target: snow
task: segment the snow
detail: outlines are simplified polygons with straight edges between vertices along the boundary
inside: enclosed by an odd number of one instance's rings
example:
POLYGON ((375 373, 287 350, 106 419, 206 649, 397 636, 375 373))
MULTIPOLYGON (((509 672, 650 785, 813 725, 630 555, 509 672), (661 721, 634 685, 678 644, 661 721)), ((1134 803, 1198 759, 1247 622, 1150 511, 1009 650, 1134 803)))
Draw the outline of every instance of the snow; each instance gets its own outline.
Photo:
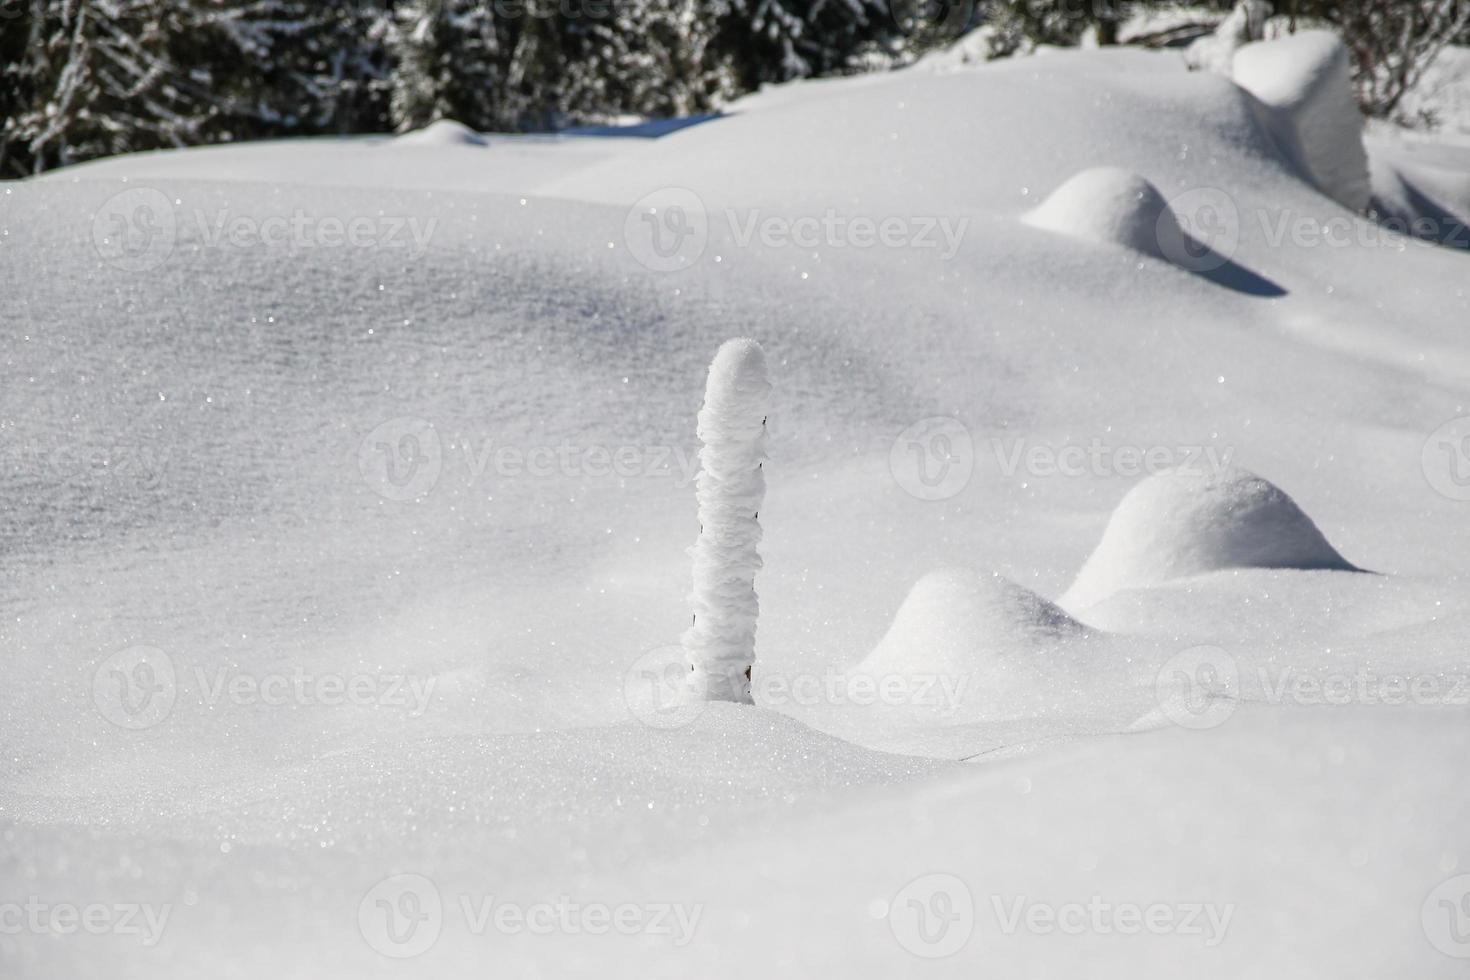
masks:
POLYGON ((1235 51, 1232 66, 1233 80, 1280 115, 1281 125, 1276 132, 1284 134, 1303 167, 1324 192, 1355 212, 1367 209, 1371 192, 1367 158, 1362 141, 1363 121, 1352 96, 1350 59, 1344 43, 1333 31, 1307 30, 1279 38, 1248 44, 1235 51))
POLYGON ((751 703, 749 678, 754 660, 759 603, 753 582, 762 565, 758 550, 761 534, 759 515, 766 489, 763 467, 771 390, 763 348, 751 338, 740 338, 724 342, 710 365, 704 403, 699 412, 697 434, 701 442, 699 475, 696 479, 700 532, 693 549, 693 622, 682 638, 691 664, 690 689, 700 697, 751 703))
POLYGON ((1235 53, 1246 43, 1263 40, 1266 24, 1271 15, 1271 6, 1263 0, 1240 0, 1213 32, 1198 38, 1189 44, 1184 53, 1186 63, 1191 69, 1212 71, 1229 77, 1233 74, 1235 53))
POLYGON ((422 128, 398 135, 394 141, 396 145, 405 146, 441 147, 462 145, 481 146, 487 145, 486 138, 463 124, 451 119, 439 119, 422 128))
POLYGON ((942 700, 936 705, 947 720, 995 718, 1014 711, 1027 695, 1046 686, 1044 667, 1056 664, 1063 644, 1089 637, 1088 629, 1041 596, 995 573, 983 573, 962 566, 930 571, 913 586, 880 643, 856 668, 874 679, 876 688, 886 684, 894 691, 932 679, 942 700))
MULTIPOLYGON (((3 353, 0 553, 2 903, 168 905, 162 935, 0 932, 5 977, 638 976, 1171 976, 1184 959, 1198 975, 1464 975, 1433 904, 1468 870, 1466 506, 1456 452, 1470 406, 1464 252, 1392 237, 1324 196, 1261 124, 1252 98, 1224 77, 1186 70, 1176 53, 1101 50, 780 87, 660 138, 486 138, 487 145, 402 146, 398 140, 310 140, 120 157, 0 187, 3 353), (695 427, 712 352, 733 336, 758 336, 771 380, 754 706, 708 703, 669 724, 643 710, 644 679, 680 656, 697 518, 695 427), (1022 221, 1074 175, 1104 165, 1146 178, 1194 234, 1202 194, 1226 222, 1208 247, 1279 288, 1268 296, 1022 221), (525 908, 565 897, 581 905, 683 905, 694 937, 498 928, 474 917, 484 898, 525 908), (1084 907, 1095 898, 1114 907, 1210 903, 1224 934, 1021 925, 1007 929, 1015 903, 1084 907), (671 187, 695 196, 703 218, 674 272, 653 271, 629 243, 644 196, 671 187), (1202 461, 1227 450, 1294 500, 1246 479, 1217 497, 1163 489, 1150 460, 1202 461), (431 946, 403 960, 375 912, 411 909, 398 885, 424 879, 441 901, 431 946), (1157 541, 1085 607, 1066 590, 1109 544, 1114 511, 1131 516, 1118 553, 1157 541), (955 955, 930 961, 912 909, 960 909, 957 880, 972 900, 955 955), (1305 568, 1328 549, 1374 574, 1305 568), (875 675, 935 684, 872 697, 875 675), (859 221, 898 229, 863 246, 859 221), (964 230, 948 259, 938 219, 964 230), (1306 232, 1344 221, 1342 246, 1306 232)), ((1425 136, 1409 154, 1461 173, 1425 136)))
POLYGON ((1400 109, 1405 117, 1421 121, 1414 129, 1379 120, 1371 121, 1365 139, 1373 182, 1373 209, 1381 215, 1386 226, 1403 235, 1470 250, 1470 48, 1450 47, 1443 50, 1426 72, 1421 86, 1407 94, 1400 109))
POLYGON ((1037 227, 1096 241, 1109 242, 1160 258, 1165 256, 1161 241, 1177 239, 1183 235, 1177 221, 1157 188, 1139 175, 1117 168, 1090 168, 1072 177, 1049 195, 1039 208, 1023 217, 1026 222, 1037 227))
POLYGON ((1085 607, 1117 591, 1160 585, 1187 576, 1233 568, 1270 568, 1355 570, 1328 542, 1314 523, 1285 492, 1268 481, 1240 468, 1172 469, 1150 476, 1132 488, 1113 512, 1098 544, 1065 597, 1069 603, 1085 607))

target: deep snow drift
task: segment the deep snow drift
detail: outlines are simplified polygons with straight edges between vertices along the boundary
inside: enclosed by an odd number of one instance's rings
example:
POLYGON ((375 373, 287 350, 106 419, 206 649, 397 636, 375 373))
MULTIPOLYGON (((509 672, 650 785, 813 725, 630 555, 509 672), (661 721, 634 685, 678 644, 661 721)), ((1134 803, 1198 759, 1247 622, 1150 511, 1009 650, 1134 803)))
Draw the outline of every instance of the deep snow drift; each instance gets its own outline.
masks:
POLYGON ((1363 125, 1351 95, 1349 55, 1342 41, 1332 32, 1317 30, 1244 46, 1233 53, 1232 76, 1237 83, 1276 112, 1282 122, 1278 131, 1322 190, 1347 207, 1360 212, 1368 207, 1371 191, 1368 162, 1361 138, 1363 125))
MULTIPOLYGON (((1467 252, 1396 237, 1321 192, 1264 121, 1259 100, 1219 74, 1187 71, 1177 52, 1087 51, 782 87, 660 137, 319 140, 120 157, 0 188, 1 385, 0 557, 2 925, 28 904, 169 909, 156 943, 122 930, 0 932, 5 977, 639 976, 1175 976, 1293 975, 1464 976, 1446 906, 1466 871, 1470 498, 1467 252), (760 341, 771 377, 754 706, 707 704, 669 723, 643 711, 688 625, 698 417, 710 358, 737 335, 760 341), (1023 217, 1075 175, 1099 166, 1140 175, 1211 253, 1274 284, 1274 292, 1029 225, 1023 217), (1046 929, 1048 914, 1092 902, 1163 911, 1171 930, 1046 929), (633 908, 624 930, 527 929, 525 911, 633 908), (1237 476, 1197 494, 1154 474, 1233 458, 1287 492, 1237 476), (1097 550, 1097 601, 1061 599, 1097 550), (1302 569, 1339 555, 1375 574, 1302 569)), ((1418 168, 1467 173, 1464 153, 1424 141, 1395 149, 1418 168)))

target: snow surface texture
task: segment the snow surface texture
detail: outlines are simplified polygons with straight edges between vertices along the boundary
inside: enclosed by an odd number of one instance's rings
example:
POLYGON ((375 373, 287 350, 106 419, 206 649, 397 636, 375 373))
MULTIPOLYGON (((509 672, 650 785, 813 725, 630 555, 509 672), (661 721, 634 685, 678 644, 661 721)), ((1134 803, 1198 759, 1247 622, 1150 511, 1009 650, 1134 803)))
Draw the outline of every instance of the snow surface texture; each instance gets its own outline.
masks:
POLYGON ((709 369, 704 403, 699 412, 697 433, 702 444, 697 489, 701 532, 692 550, 694 584, 691 599, 695 619, 682 638, 692 666, 690 686, 695 695, 714 700, 751 701, 749 678, 755 658, 755 641, 759 604, 753 581, 761 567, 759 510, 765 495, 765 435, 771 390, 763 348, 751 339, 736 339, 722 344, 709 369))
POLYGON ((1278 131, 1288 135, 1301 162, 1323 192, 1356 212, 1366 211, 1372 193, 1367 160, 1362 138, 1363 122, 1352 95, 1350 57, 1341 39, 1331 31, 1309 30, 1276 39, 1245 45, 1234 53, 1232 77, 1240 85, 1280 115, 1283 124, 1278 131))
MULTIPOLYGON (((0 688, 0 902, 171 904, 162 938, 28 929, 0 935, 0 975, 11 978, 636 977, 1152 977, 1335 976, 1464 978, 1432 893, 1470 870, 1470 713, 1452 686, 1470 670, 1470 528, 1453 422, 1470 415, 1470 293, 1464 251, 1356 234, 1379 230, 1323 197, 1264 129, 1246 92, 1165 52, 1102 50, 770 88, 715 118, 656 139, 486 137, 488 146, 411 147, 390 139, 315 140, 134 155, 0 187, 0 439, 0 644, 7 670, 0 688), (1089 632, 1054 640, 1017 603, 974 585, 971 676, 884 675, 893 703, 874 703, 862 661, 881 644, 914 585, 937 567, 989 569, 1038 597, 1061 597, 1142 473, 1143 449, 1201 467, 1218 450, 1286 489, 1341 554, 1379 574, 1233 567, 1116 592, 1085 608, 1061 603, 1089 632), (681 667, 696 513, 694 425, 713 350, 737 335, 759 336, 772 378, 755 707, 705 702, 679 727, 645 726, 627 689, 649 655, 681 667), (1087 247, 1019 220, 1072 175, 1105 163, 1146 177, 1167 198, 1218 188, 1238 207, 1234 240, 1211 245, 1280 285, 1274 298, 1228 288, 1123 248, 1087 247), (1223 942, 1192 935, 1006 928, 1014 903, 1085 903, 1233 905, 1223 942), (497 930, 495 909, 569 901, 702 906, 693 937, 497 930), (1201 644, 1234 664, 1239 703, 1211 728, 1161 715, 1160 685, 1201 644), (689 192, 683 271, 657 274, 639 261, 640 199, 667 187, 689 192), (251 227, 302 219, 391 219, 403 228, 381 246, 256 241, 251 227), (399 873, 431 881, 441 912, 414 934, 432 945, 410 958, 382 930, 399 873), (245 681, 364 680, 376 696, 347 702, 314 685, 267 703, 245 681), (1358 676, 1439 683, 1439 696, 1399 702, 1357 694, 1358 676), (134 262, 109 251, 117 217, 174 218, 173 235, 148 241, 133 220, 134 262), (1346 246, 1275 231, 1260 215, 1348 222, 1346 246), (813 247, 760 233, 761 221, 827 220, 834 231, 813 247), (910 221, 900 244, 855 246, 845 221, 910 221), (959 951, 929 959, 912 901, 959 951), (636 464, 614 470, 590 451, 626 448, 636 464), (930 874, 952 875, 967 891, 923 892, 930 874), (939 220, 964 229, 947 258, 939 220)), ((1470 173, 1470 161, 1435 146, 1437 168, 1470 173)))
POLYGON ((1157 585, 1190 575, 1235 568, 1265 568, 1355 570, 1327 541, 1318 528, 1285 492, 1264 479, 1235 467, 1216 472, 1168 471, 1151 476, 1129 491, 1112 515, 1100 541, 1065 597, 1069 605, 1086 606, 1119 590, 1157 585))

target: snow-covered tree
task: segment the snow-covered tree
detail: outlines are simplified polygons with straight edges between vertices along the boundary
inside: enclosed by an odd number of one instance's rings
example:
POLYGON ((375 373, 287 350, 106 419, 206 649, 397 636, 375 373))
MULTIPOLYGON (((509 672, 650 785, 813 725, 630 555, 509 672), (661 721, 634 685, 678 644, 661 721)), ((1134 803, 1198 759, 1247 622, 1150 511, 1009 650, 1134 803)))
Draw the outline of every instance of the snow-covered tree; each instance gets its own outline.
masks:
POLYGON ((690 691, 697 698, 751 703, 751 672, 755 658, 755 636, 759 607, 753 579, 763 564, 757 549, 762 533, 758 517, 764 494, 765 431, 770 391, 764 351, 753 339, 735 339, 723 344, 710 366, 703 405, 698 416, 701 471, 695 479, 701 532, 690 553, 693 559, 693 622, 681 639, 691 666, 690 691))
POLYGON ((709 110, 738 92, 734 66, 716 50, 720 18, 728 13, 729 2, 710 0, 623 0, 610 5, 607 17, 586 20, 577 39, 577 53, 567 64, 566 111, 585 116, 609 116, 628 113, 657 117, 683 116, 709 110))
POLYGON ((721 15, 719 29, 720 43, 746 87, 754 88, 764 83, 835 73, 853 69, 859 57, 876 41, 893 39, 900 31, 893 13, 894 0, 728 0, 728 8, 721 15))
POLYGON ((120 152, 279 135, 382 129, 386 118, 380 33, 389 0, 59 0, 32 0, 0 17, 0 121, 0 174, 15 175, 120 152))
POLYGON ((391 112, 394 126, 399 132, 422 127, 440 118, 452 118, 478 129, 500 128, 506 114, 498 108, 505 99, 505 60, 502 53, 502 43, 492 6, 472 0, 407 0, 398 6, 388 48, 393 60, 391 112))
POLYGON ((74 0, 70 3, 33 0, 25 18, 26 44, 21 62, 7 71, 10 80, 27 94, 26 105, 16 107, 5 122, 7 154, 34 170, 131 150, 195 142, 201 121, 169 53, 169 40, 182 34, 187 15, 175 7, 150 0, 74 0))
POLYGON ((175 59, 206 76, 221 110, 217 127, 232 126, 235 133, 209 132, 210 137, 224 139, 246 136, 381 131, 388 123, 389 68, 385 48, 391 21, 391 0, 194 0, 199 9, 193 38, 179 41, 193 47, 187 56, 179 54, 175 59))

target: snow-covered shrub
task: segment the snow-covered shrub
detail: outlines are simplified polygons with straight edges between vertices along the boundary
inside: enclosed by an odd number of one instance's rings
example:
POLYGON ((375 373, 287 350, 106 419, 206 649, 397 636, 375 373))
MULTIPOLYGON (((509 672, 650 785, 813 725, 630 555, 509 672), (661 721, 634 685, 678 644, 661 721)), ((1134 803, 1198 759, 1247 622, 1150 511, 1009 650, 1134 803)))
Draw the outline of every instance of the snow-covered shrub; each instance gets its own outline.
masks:
POLYGON ((759 607, 753 581, 762 564, 758 549, 762 532, 758 517, 765 490, 764 471, 767 408, 770 390, 763 349, 752 339, 726 341, 710 366, 704 402, 698 416, 701 469, 696 479, 700 534, 690 553, 693 559, 692 623, 681 639, 691 665, 690 690, 698 698, 749 703, 756 627, 759 607))
POLYGON ((1443 47, 1470 30, 1470 0, 1306 0, 1294 11, 1307 18, 1317 17, 1333 25, 1342 35, 1352 59, 1358 104, 1364 113, 1378 117, 1392 117, 1405 94, 1415 86, 1443 47))
POLYGON ((1227 76, 1231 74, 1235 51, 1247 43, 1265 39, 1267 22, 1271 14, 1271 5, 1265 0, 1241 0, 1212 33, 1196 39, 1185 49, 1185 61, 1190 69, 1210 71, 1227 76))

